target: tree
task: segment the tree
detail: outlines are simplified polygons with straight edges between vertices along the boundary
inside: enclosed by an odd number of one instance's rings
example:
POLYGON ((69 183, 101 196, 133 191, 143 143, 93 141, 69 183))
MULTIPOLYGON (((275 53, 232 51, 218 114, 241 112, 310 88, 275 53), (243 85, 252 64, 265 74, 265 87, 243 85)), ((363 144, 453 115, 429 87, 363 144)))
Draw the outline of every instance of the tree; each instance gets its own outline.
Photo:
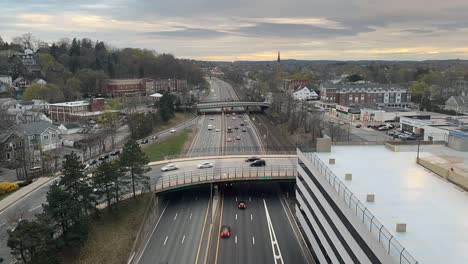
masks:
POLYGON ((106 105, 104 109, 104 113, 98 118, 98 122, 104 124, 109 135, 110 133, 111 137, 111 142, 112 148, 114 148, 115 142, 115 134, 116 134, 119 122, 119 110, 122 109, 123 105, 121 102, 117 101, 111 101, 110 104, 106 105))
POLYGON ((26 100, 41 99, 51 103, 58 102, 62 101, 64 97, 62 92, 56 85, 52 84, 48 84, 44 85, 40 84, 33 84, 29 86, 28 86, 25 91, 23 95, 24 99, 26 100))
POLYGON ((163 122, 167 122, 170 118, 174 117, 175 113, 174 105, 176 101, 176 96, 172 94, 166 93, 160 99, 159 103, 160 107, 160 111, 159 111, 161 118, 163 122))
POLYGON ((75 77, 70 77, 72 78, 67 79, 64 86, 62 90, 64 97, 65 100, 70 101, 75 99, 80 96, 81 83, 79 79, 75 77))
POLYGON ((113 199, 117 202, 121 191, 121 186, 122 180, 125 175, 119 166, 118 162, 102 162, 97 168, 93 180, 94 186, 97 194, 99 198, 105 198, 107 202, 109 209, 113 199))
POLYGON ((417 101, 421 103, 425 92, 428 87, 428 86, 425 82, 421 81, 416 81, 415 83, 414 81, 410 87, 410 90, 412 94, 412 98, 415 102, 417 101))
POLYGON ((54 234, 54 230, 51 226, 49 222, 44 220, 46 218, 41 218, 37 220, 21 220, 13 231, 8 231, 9 236, 7 244, 11 249, 13 254, 17 259, 19 261, 26 264, 49 264, 58 263, 57 252, 57 245, 53 238, 54 234))
POLYGON ((136 195, 136 187, 139 183, 145 186, 149 185, 149 177, 143 175, 151 169, 146 166, 149 161, 145 153, 142 152, 140 147, 135 140, 130 140, 124 145, 123 152, 120 158, 121 165, 126 168, 130 173, 133 196, 134 198, 136 195))
POLYGON ((23 49, 30 49, 34 51, 45 45, 44 42, 35 37, 30 33, 27 33, 17 37, 14 37, 11 43, 14 44, 20 45, 23 49))

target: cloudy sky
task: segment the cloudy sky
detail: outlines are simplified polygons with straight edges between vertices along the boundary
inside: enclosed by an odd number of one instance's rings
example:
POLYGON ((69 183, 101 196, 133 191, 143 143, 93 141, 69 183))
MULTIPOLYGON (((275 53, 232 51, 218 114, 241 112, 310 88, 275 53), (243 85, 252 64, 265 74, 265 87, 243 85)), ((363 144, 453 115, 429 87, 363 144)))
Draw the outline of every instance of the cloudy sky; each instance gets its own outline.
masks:
POLYGON ((346 60, 369 59, 407 60, 468 58, 468 0, 262 0, 21 0, 0 0, 0 36, 9 42, 13 37, 29 32, 47 42, 52 42, 61 38, 86 37, 95 40, 103 40, 116 47, 140 47, 173 54, 179 57, 208 60, 274 60, 279 49, 283 59, 331 59, 346 60))

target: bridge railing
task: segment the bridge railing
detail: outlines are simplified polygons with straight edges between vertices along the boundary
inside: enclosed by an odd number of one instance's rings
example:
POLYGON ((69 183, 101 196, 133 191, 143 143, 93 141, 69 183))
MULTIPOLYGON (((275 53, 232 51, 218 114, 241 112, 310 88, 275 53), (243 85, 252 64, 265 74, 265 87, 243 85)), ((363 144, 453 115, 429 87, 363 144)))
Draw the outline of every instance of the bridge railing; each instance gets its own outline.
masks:
POLYGON ((164 175, 157 179, 153 186, 153 190, 156 192, 160 192, 166 190, 184 186, 213 182, 217 182, 241 180, 263 180, 286 179, 294 179, 298 168, 294 165, 283 166, 277 165, 271 165, 273 166, 253 167, 234 167, 214 168, 202 169, 186 172, 170 174, 164 175))

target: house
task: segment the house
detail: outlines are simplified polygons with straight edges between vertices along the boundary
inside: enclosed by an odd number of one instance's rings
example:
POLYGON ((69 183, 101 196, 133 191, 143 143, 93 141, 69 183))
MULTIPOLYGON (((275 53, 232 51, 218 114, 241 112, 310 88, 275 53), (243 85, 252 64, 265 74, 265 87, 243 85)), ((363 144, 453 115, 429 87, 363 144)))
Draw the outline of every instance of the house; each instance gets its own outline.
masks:
POLYGON ((0 98, 0 109, 4 109, 19 108, 19 104, 18 101, 12 98, 0 98))
POLYGON ((457 112, 458 113, 468 114, 468 96, 451 96, 445 103, 445 109, 448 110, 452 110, 457 112))
POLYGON ((16 126, 16 129, 24 133, 27 137, 29 148, 34 150, 35 152, 40 151, 46 151, 54 149, 61 147, 60 130, 54 126, 50 123, 45 121, 41 121, 39 122, 29 123, 16 126))
POLYGON ((30 82, 24 78, 22 77, 18 77, 12 82, 13 86, 18 93, 22 94, 26 88, 26 87, 30 85, 30 82))
POLYGON ((6 85, 12 86, 12 77, 10 76, 4 75, 0 75, 0 85, 1 83, 8 84, 6 85))
POLYGON ((47 113, 49 104, 47 101, 38 99, 34 99, 31 101, 21 101, 19 102, 20 106, 21 109, 29 111, 34 111, 38 112, 47 113))
POLYGON ((15 164, 18 160, 20 153, 24 153, 25 141, 25 136, 18 131, 8 130, 9 131, 0 132, 0 164, 10 167, 14 167, 15 164), (13 158, 17 156, 17 159, 13 158))
POLYGON ((36 122, 45 121, 52 124, 52 120, 47 117, 44 113, 25 110, 23 109, 13 108, 9 108, 11 109, 0 109, 0 122, 2 122, 13 125, 16 124, 16 125, 36 122))
POLYGON ((80 125, 72 123, 68 123, 70 124, 62 124, 58 126, 58 128, 60 131, 62 135, 66 135, 75 134, 81 131, 81 129, 80 125))
POLYGON ((311 90, 307 87, 301 87, 303 88, 299 88, 292 94, 294 98, 294 99, 304 101, 310 100, 314 100, 318 99, 318 95, 315 91, 311 90))

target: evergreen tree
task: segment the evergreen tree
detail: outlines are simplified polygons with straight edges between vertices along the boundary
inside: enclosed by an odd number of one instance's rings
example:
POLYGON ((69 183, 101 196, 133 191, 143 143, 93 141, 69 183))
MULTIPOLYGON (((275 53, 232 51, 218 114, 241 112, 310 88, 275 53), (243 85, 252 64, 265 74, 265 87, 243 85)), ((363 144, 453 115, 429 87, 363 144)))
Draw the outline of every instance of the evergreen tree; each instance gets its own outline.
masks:
POLYGON ((121 180, 125 175, 120 169, 116 162, 103 162, 98 166, 93 179, 96 192, 99 198, 105 197, 109 208, 111 207, 112 200, 118 201, 118 198, 120 194, 121 180))
POLYGON ((121 165, 126 168, 127 171, 129 171, 131 179, 131 186, 133 193, 133 197, 137 196, 136 195, 136 188, 138 184, 149 186, 149 178, 150 177, 143 175, 151 169, 145 165, 150 161, 142 151, 140 147, 135 140, 130 140, 124 145, 123 152, 120 158, 121 165))
POLYGON ((57 252, 57 244, 53 237, 54 235, 54 230, 48 221, 44 220, 47 219, 43 217, 36 220, 21 220, 13 231, 9 230, 8 232, 9 236, 7 244, 11 249, 11 253, 22 263, 29 264, 51 264, 58 263, 56 252, 57 252))

